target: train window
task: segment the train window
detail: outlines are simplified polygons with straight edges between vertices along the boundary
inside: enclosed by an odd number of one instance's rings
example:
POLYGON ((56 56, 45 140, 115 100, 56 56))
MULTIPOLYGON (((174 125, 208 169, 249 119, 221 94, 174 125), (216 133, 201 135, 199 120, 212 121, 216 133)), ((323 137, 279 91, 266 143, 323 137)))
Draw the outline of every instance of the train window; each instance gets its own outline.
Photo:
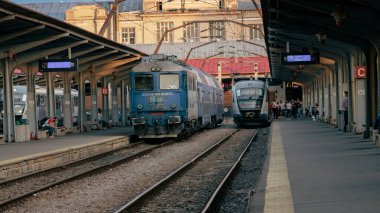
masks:
POLYGON ((242 88, 237 90, 236 93, 237 97, 242 96, 247 96, 251 98, 255 97, 260 96, 263 94, 263 90, 259 88, 256 88, 251 87, 247 88, 242 88))
POLYGON ((137 75, 136 77, 135 75, 134 84, 135 82, 134 89, 137 90, 153 90, 154 88, 153 80, 153 76, 151 75, 137 75))
POLYGON ((163 74, 161 75, 160 76, 160 89, 166 90, 167 89, 178 89, 179 87, 179 75, 177 74, 163 74))

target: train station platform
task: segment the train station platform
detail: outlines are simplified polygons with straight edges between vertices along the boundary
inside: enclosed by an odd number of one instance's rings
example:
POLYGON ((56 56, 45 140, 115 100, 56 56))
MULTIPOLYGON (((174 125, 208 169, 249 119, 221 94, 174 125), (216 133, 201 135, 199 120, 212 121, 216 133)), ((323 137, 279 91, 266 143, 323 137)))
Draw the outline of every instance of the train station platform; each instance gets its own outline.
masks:
POLYGON ((308 117, 303 117, 293 120, 275 120, 271 127, 271 141, 264 171, 258 183, 255 194, 249 208, 249 212, 281 213, 304 212, 310 213, 331 212, 335 213, 340 212, 380 212, 380 150, 370 139, 363 139, 362 135, 356 135, 340 131, 328 124, 318 121, 314 122, 308 117))
POLYGON ((129 145, 130 140, 129 135, 131 135, 133 131, 132 125, 125 127, 116 127, 105 130, 97 130, 75 134, 70 134, 50 139, 16 143, 8 143, 0 145, 0 181, 12 178, 34 172, 54 167, 59 165, 63 165, 106 152, 129 145))

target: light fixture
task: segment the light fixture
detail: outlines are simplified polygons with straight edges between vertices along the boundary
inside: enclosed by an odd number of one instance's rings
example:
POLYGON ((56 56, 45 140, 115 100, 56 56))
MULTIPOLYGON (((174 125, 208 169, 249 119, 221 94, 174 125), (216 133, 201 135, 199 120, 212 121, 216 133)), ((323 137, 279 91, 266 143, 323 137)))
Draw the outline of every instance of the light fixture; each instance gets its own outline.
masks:
POLYGON ((303 69, 304 71, 305 65, 298 65, 297 68, 296 72, 297 70, 297 72, 301 72, 303 69))
POLYGON ((321 45, 324 45, 325 41, 326 41, 327 37, 326 33, 322 30, 320 32, 316 34, 316 36, 318 40, 321 45))
POLYGON ((345 11, 343 11, 340 7, 340 5, 338 5, 336 10, 332 12, 331 11, 331 16, 335 19, 336 25, 337 27, 341 27, 342 23, 342 22, 346 17, 345 11))

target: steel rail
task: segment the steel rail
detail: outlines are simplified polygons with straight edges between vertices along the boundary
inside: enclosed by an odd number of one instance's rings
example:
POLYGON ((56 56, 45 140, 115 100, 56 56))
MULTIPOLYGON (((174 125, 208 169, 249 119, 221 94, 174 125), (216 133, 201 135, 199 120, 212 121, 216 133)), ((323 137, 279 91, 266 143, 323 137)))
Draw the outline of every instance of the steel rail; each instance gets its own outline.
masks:
POLYGON ((192 164, 193 165, 207 155, 211 153, 213 150, 226 141, 234 134, 240 130, 241 129, 237 129, 220 140, 215 144, 207 149, 197 156, 192 159, 182 166, 162 179, 158 182, 140 194, 124 205, 118 209, 113 213, 130 212, 137 212, 137 207, 138 209, 139 204, 143 203, 148 197, 154 193, 161 187, 162 187, 170 181, 173 180, 181 174, 187 170, 191 168, 192 164))
POLYGON ((203 213, 210 212, 217 212, 215 211, 215 207, 216 201, 220 198, 221 198, 223 190, 226 188, 229 182, 237 170, 238 166, 241 162, 242 159, 257 136, 261 129, 260 128, 250 140, 246 147, 243 151, 242 153, 233 165, 220 183, 215 191, 206 204, 201 212, 203 213))
POLYGON ((122 149, 127 148, 132 148, 134 147, 142 144, 142 141, 140 141, 128 145, 128 146, 120 148, 121 149, 112 150, 96 155, 88 157, 89 158, 79 159, 71 162, 65 163, 55 167, 49 168, 34 172, 22 175, 12 178, 8 179, 4 181, 0 181, 0 188, 2 188, 2 186, 11 184, 14 182, 20 181, 24 179, 39 175, 43 173, 52 172, 54 172, 54 170, 60 169, 82 162, 90 161, 95 160, 102 157, 121 150, 122 149))
MULTIPOLYGON (((109 163, 104 164, 82 172, 56 182, 48 184, 39 188, 30 191, 4 201, 0 203, 0 209, 8 205, 24 198, 32 195, 36 193, 50 188, 73 180, 78 179, 87 175, 93 174, 118 165, 123 163, 127 161, 130 161, 148 153, 149 153, 158 148, 166 146, 172 144, 178 140, 171 140, 166 142, 165 142, 142 151, 125 157, 114 161, 109 163)), ((57 169, 66 167, 71 165, 75 163, 88 161, 88 159, 83 159, 67 165, 58 167, 36 173, 48 172, 57 169)), ((13 182, 17 181, 21 179, 31 177, 29 176, 24 176, 24 177, 17 179, 10 180, 9 182, 13 182)), ((116 151, 120 151, 121 149, 111 151, 106 153, 109 154, 116 151)), ((9 184, 8 182, 4 182, 1 184, 9 184)), ((123 148, 132 148, 128 146, 123 148)), ((32 176, 37 174, 33 173, 32 176)), ((100 155, 106 155, 104 153, 100 155)), ((89 158, 95 158, 95 156, 89 158)), ((94 159, 97 160, 99 159, 94 159)))

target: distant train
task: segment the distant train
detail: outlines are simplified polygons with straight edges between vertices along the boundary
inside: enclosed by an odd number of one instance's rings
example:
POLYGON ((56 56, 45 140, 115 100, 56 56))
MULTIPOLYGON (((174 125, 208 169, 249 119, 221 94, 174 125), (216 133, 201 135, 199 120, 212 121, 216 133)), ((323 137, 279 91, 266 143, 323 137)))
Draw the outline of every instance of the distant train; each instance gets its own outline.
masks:
MULTIPOLYGON (((16 123, 21 123, 25 120, 27 116, 26 111, 27 113, 27 90, 26 86, 22 86, 15 85, 13 88, 13 98, 15 118, 16 123)), ((46 87, 36 86, 36 100, 35 98, 36 104, 36 113, 39 127, 41 128, 43 122, 42 122, 44 118, 48 117, 47 112, 48 101, 47 96, 46 87)), ((55 96, 55 116, 59 118, 63 117, 63 107, 64 101, 63 97, 64 93, 62 88, 54 88, 55 96)), ((79 102, 78 95, 78 91, 72 88, 71 93, 72 111, 73 113, 74 119, 74 123, 78 115, 78 106, 79 102)), ((0 95, 0 101, 2 101, 2 95, 0 95)))
POLYGON ((173 138, 196 131, 205 127, 214 127, 223 122, 223 90, 217 80, 213 77, 179 60, 174 56, 168 56, 161 54, 155 54, 143 59, 141 63, 132 69, 130 73, 131 85, 130 97, 131 103, 131 108, 130 115, 134 131, 140 138, 173 138))
POLYGON ((265 81, 255 80, 243 80, 245 81, 240 81, 235 84, 232 89, 233 95, 233 101, 232 105, 233 117, 235 123, 239 126, 251 126, 255 125, 259 126, 269 126, 271 122, 271 117, 269 109, 268 86, 265 81))

